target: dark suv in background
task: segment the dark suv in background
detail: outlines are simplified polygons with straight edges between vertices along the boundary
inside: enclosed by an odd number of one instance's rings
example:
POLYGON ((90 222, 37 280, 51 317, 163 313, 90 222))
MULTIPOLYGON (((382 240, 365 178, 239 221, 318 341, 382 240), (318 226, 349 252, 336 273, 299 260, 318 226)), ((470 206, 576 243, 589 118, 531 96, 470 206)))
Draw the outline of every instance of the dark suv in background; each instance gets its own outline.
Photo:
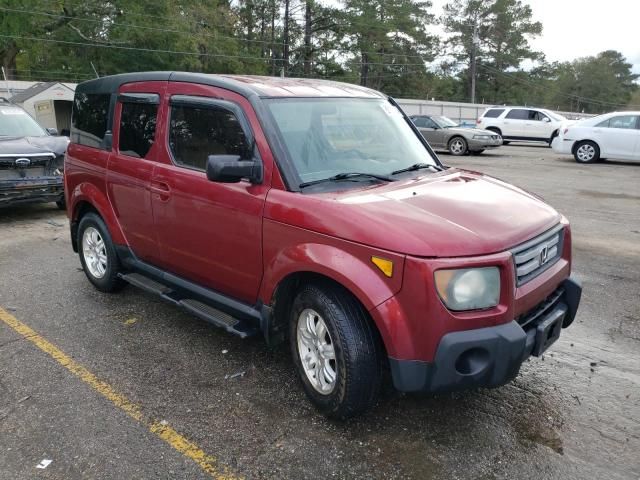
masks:
POLYGON ((59 208, 64 209, 63 177, 64 155, 70 139, 58 135, 56 129, 44 129, 24 109, 10 103, 4 99, 0 99, 0 207, 27 202, 56 202, 59 208))

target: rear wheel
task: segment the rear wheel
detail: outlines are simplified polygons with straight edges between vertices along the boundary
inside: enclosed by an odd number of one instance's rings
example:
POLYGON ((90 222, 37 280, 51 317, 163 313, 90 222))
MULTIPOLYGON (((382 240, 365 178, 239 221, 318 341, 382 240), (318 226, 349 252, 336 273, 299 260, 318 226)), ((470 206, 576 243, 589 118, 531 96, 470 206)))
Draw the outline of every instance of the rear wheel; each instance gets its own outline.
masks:
POLYGON ((328 284, 302 286, 293 303, 290 321, 290 344, 295 365, 307 396, 322 413, 330 417, 342 419, 358 415, 373 405, 378 397, 381 381, 381 351, 379 339, 364 308, 347 292, 338 287, 328 284))
POLYGON ((448 150, 452 155, 459 156, 466 154, 468 150, 468 146, 466 140, 461 137, 454 137, 449 141, 448 146, 448 150))
POLYGON ((600 151, 598 145, 591 141, 582 141, 577 144, 574 151, 574 157, 577 163, 592 163, 597 162, 600 156, 600 151))
POLYGON ((118 276, 121 266, 107 228, 102 219, 96 213, 88 213, 81 218, 78 229, 78 240, 80 261, 85 274, 91 283, 99 290, 105 292, 113 292, 121 289, 124 283, 118 276))

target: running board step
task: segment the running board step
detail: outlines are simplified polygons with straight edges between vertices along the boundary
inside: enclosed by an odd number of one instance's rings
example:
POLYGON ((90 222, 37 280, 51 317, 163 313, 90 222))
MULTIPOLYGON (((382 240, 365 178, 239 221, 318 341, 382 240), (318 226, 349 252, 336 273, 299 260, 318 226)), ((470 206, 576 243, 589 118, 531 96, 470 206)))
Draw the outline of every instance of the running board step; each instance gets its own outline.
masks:
POLYGON ((171 288, 167 286, 138 273, 130 273, 128 274, 119 274, 119 277, 131 284, 148 292, 159 295, 164 295, 171 292, 171 288))
POLYGON ((174 290, 169 286, 159 282, 139 273, 120 273, 118 276, 129 283, 150 293, 157 295, 175 305, 183 308, 202 319, 229 332, 244 338, 260 333, 256 322, 240 319, 226 313, 216 308, 211 305, 192 298, 187 298, 192 294, 180 288, 174 290))
POLYGON ((209 305, 194 299, 185 299, 178 302, 180 305, 193 314, 211 323, 243 338, 249 337, 258 333, 258 329, 249 322, 238 319, 228 314, 209 305))

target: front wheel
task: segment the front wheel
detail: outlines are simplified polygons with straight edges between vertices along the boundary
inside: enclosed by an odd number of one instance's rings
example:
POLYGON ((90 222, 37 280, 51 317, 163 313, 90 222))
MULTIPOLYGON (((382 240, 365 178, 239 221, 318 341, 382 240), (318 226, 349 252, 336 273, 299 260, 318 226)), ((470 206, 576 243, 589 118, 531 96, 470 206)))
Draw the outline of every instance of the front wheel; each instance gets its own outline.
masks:
POLYGON ((577 163, 593 163, 599 160, 600 155, 600 151, 598 145, 591 141, 581 141, 576 147, 574 153, 574 157, 577 163))
POLYGON ((377 399, 381 382, 381 350, 378 336, 364 308, 347 292, 336 286, 328 284, 317 285, 311 284, 302 287, 293 303, 290 322, 290 344, 295 365, 307 396, 322 413, 330 417, 343 419, 360 414, 372 406, 377 399))
POLYGON ((96 213, 88 213, 81 218, 78 229, 78 240, 80 261, 85 274, 91 283, 99 290, 105 292, 113 292, 121 289, 124 283, 118 276, 121 267, 107 227, 101 218, 96 213))
POLYGON ((466 140, 461 137, 453 137, 449 142, 448 146, 448 150, 452 155, 459 156, 466 154, 468 150, 468 146, 466 140))

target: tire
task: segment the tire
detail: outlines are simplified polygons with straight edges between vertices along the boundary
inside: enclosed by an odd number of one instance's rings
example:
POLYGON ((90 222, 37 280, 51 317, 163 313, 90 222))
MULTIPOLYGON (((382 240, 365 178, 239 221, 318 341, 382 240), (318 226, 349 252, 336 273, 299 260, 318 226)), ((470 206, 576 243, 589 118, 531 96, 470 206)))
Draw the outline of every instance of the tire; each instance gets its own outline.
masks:
POLYGON ((470 153, 473 155, 480 155, 486 150, 482 149, 481 150, 471 151, 470 153))
POLYGON ((66 203, 64 197, 62 199, 58 200, 55 202, 57 206, 60 210, 66 210, 66 203))
POLYGON ((579 163, 594 163, 598 161, 600 157, 600 152, 599 148, 597 144, 591 141, 580 141, 576 146, 574 150, 574 159, 579 163))
POLYGON ((553 132, 548 142, 549 147, 551 147, 554 139, 558 136, 558 132, 557 130, 553 132))
POLYGON ((512 142, 508 141, 503 140, 502 145, 508 145, 512 142))
POLYGON ((120 290, 124 285, 124 281, 118 277, 121 266, 108 230, 102 219, 96 213, 87 213, 80 221, 78 229, 78 251, 82 267, 89 281, 99 290, 103 292, 114 292, 120 290))
POLYGON ((465 155, 468 151, 468 145, 466 140, 463 137, 457 136, 450 139, 447 146, 449 153, 455 156, 460 156, 465 155))
POLYGON ((307 396, 320 412, 331 418, 345 419, 362 413, 375 404, 379 394, 382 376, 382 349, 380 339, 363 307, 352 295, 339 287, 328 284, 309 284, 302 287, 294 300, 291 311, 289 335, 294 364, 307 396), (318 349, 319 345, 325 349, 325 355, 318 349), (324 328, 319 327, 322 321, 324 328))

